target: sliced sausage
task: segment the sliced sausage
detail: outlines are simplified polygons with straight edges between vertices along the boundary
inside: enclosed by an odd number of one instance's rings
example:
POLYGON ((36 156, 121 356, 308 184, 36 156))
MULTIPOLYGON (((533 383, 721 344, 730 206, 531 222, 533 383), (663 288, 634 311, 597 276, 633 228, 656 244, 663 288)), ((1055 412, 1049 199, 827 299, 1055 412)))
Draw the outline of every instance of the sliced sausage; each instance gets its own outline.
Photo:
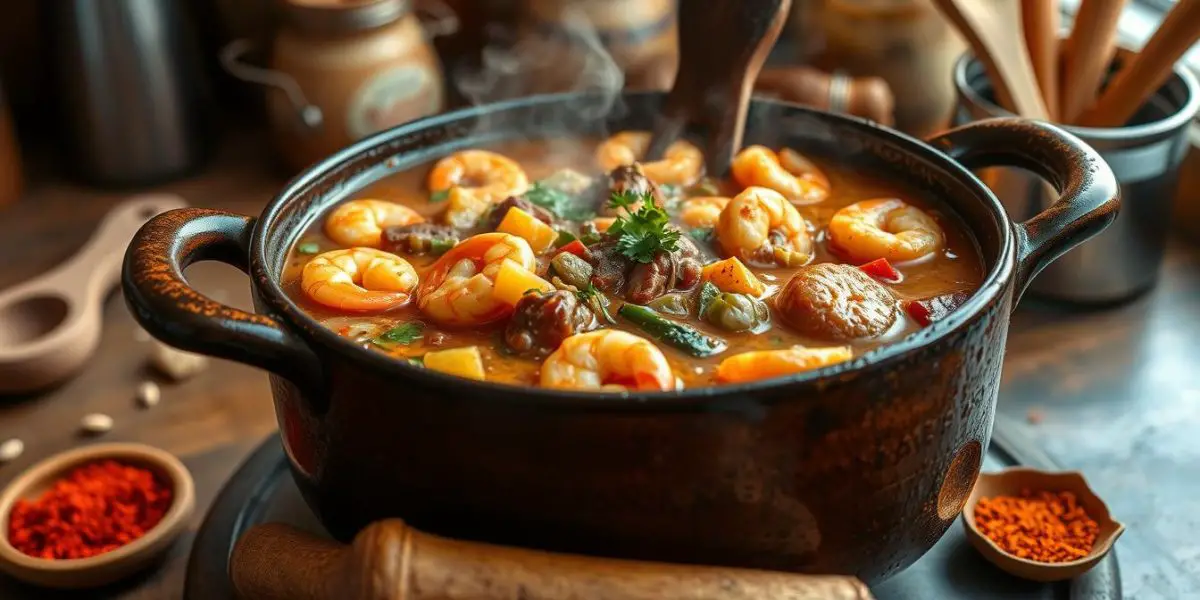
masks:
POLYGON ((890 290, 856 267, 842 264, 824 263, 803 267, 789 280, 776 299, 776 307, 784 321, 801 334, 831 341, 842 341, 876 337, 886 332, 895 322, 899 315, 897 301, 890 290))

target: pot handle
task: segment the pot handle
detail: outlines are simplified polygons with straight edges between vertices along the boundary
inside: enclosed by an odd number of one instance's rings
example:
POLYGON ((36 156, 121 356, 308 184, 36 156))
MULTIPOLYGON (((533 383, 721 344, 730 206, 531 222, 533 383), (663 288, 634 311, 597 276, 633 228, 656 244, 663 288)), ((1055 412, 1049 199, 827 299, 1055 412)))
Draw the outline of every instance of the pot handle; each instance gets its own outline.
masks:
POLYGON ((1034 172, 1051 184, 1060 195, 1059 201, 1027 221, 1014 224, 1017 246, 1017 256, 1013 302, 1015 306, 1031 280, 1047 265, 1068 251, 1099 233, 1116 218, 1120 202, 1120 190, 1113 172, 1096 151, 1073 135, 1049 123, 1017 118, 992 118, 971 123, 930 138, 930 144, 969 169, 988 167, 1019 167, 1034 172))
POLYGON ((170 345, 186 350, 256 366, 289 379, 307 396, 320 397, 322 368, 316 356, 302 340, 270 316, 250 313, 216 302, 189 286, 182 272, 186 267, 198 261, 215 260, 247 272, 250 242, 255 218, 218 210, 186 208, 165 212, 151 219, 135 235, 125 255, 122 276, 123 293, 134 317, 147 332, 170 345))

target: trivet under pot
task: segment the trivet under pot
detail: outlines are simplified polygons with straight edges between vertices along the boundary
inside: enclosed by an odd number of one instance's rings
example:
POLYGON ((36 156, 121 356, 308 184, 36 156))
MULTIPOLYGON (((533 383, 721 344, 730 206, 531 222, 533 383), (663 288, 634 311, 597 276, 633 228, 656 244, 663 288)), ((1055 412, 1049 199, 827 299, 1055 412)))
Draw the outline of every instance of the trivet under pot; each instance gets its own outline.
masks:
MULTIPOLYGON (((277 436, 270 436, 235 473, 214 502, 197 535, 188 564, 184 592, 184 600, 236 600, 227 570, 230 554, 237 539, 248 527, 265 522, 283 522, 312 533, 326 535, 315 516, 302 499, 289 473, 285 456, 277 436)), ((915 564, 889 580, 873 587, 872 591, 878 600, 899 600, 937 598, 945 600, 1003 598, 1070 600, 1119 600, 1121 596, 1119 570, 1115 551, 1092 570, 1073 580, 1056 584, 1043 584, 1021 580, 1006 574, 988 563, 969 546, 961 527, 951 527, 935 547, 915 564)), ((1053 462, 1019 431, 1020 426, 997 417, 991 444, 983 466, 984 471, 1019 465, 1048 469, 1056 468, 1053 462)))

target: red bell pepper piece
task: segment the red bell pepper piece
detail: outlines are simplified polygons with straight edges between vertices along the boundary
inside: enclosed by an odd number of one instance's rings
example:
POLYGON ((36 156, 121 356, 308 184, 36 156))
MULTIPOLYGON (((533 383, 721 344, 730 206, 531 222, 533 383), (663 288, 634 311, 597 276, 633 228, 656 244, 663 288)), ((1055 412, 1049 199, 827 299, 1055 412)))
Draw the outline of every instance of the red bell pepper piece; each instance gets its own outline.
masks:
POLYGON ((859 266, 860 269, 869 275, 878 279, 890 282, 896 282, 901 279, 901 275, 889 262, 886 258, 880 258, 859 266))
POLYGON ((560 252, 568 252, 585 259, 587 258, 588 250, 586 246, 580 240, 576 239, 564 245, 557 250, 560 252))
POLYGON ((906 312, 922 326, 927 326, 943 318, 959 307, 969 298, 969 294, 965 292, 957 292, 924 299, 907 301, 904 305, 906 312))

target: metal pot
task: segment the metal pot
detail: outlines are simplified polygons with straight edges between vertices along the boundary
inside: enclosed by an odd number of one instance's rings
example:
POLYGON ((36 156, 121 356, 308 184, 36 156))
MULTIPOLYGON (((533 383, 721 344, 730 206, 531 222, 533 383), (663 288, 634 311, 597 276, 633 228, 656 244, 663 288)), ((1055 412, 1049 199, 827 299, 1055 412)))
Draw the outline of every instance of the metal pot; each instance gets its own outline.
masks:
POLYGON ((342 539, 382 516, 401 516, 417 528, 469 539, 624 557, 859 575, 869 581, 885 578, 916 560, 934 544, 956 517, 975 480, 990 436, 1010 313, 1030 278, 1051 260, 1103 229, 1115 217, 1118 205, 1115 179, 1097 153, 1052 125, 1009 119, 985 121, 946 133, 927 144, 864 120, 766 101, 751 102, 746 143, 787 145, 911 187, 960 219, 977 241, 988 271, 983 285, 956 313, 919 333, 836 366, 784 378, 739 385, 614 397, 470 381, 423 370, 360 347, 314 321, 285 295, 278 281, 289 247, 314 218, 370 182, 459 148, 492 144, 502 140, 599 136, 614 130, 649 128, 664 99, 660 93, 626 93, 609 119, 590 117, 613 99, 597 93, 534 97, 447 114, 392 129, 343 150, 293 180, 258 218, 199 208, 170 212, 153 219, 134 239, 126 259, 123 289, 137 319, 152 334, 176 346, 257 366, 270 372, 276 410, 293 473, 306 499, 330 531, 342 539), (1015 163, 1035 169, 1064 188, 1062 202, 1024 223, 1011 223, 997 199, 967 168, 1015 163), (217 259, 248 270, 258 314, 249 314, 215 302, 189 287, 181 272, 189 263, 217 259))

